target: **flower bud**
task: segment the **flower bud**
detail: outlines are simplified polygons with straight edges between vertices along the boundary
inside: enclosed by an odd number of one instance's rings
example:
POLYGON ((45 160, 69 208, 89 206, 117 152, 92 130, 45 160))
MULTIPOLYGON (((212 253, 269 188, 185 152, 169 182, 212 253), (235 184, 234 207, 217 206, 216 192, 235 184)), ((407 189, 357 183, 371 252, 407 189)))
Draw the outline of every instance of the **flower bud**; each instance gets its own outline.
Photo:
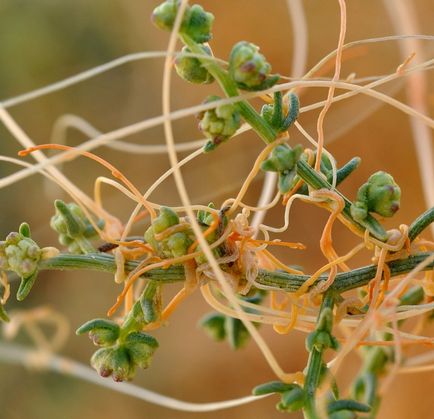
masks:
MULTIPOLYGON (((207 152, 214 150, 217 146, 226 141, 237 131, 241 124, 240 112, 237 109, 236 105, 232 104, 227 104, 225 105, 221 105, 203 112, 198 115, 198 119, 200 120, 199 127, 202 132, 209 138, 212 139, 204 146, 204 151, 207 152)), ((209 96, 205 102, 208 103, 221 99, 217 96, 209 96)))
MULTIPOLYGON (((206 68, 201 62, 198 58, 186 56, 182 53, 175 61, 175 68, 178 75, 183 79, 189 82, 199 84, 209 84, 215 81, 213 77, 206 68)), ((203 45, 202 49, 207 56, 212 56, 211 49, 207 46, 203 45)), ((185 53, 191 53, 191 50, 187 47, 183 47, 182 52, 185 53)))
POLYGON ((159 215, 152 223, 153 230, 155 234, 161 233, 168 228, 179 223, 179 218, 176 212, 171 209, 172 208, 161 206, 159 215))
MULTIPOLYGON (((195 42, 202 43, 209 41, 212 37, 211 28, 215 17, 210 13, 206 12, 200 5, 194 5, 192 6, 187 6, 185 9, 179 33, 187 35, 195 41, 195 42)), ((152 16, 153 23, 159 28, 163 30, 171 31, 173 28, 179 6, 179 0, 167 0, 154 9, 152 16)))
MULTIPOLYGON (((96 231, 80 207, 74 203, 67 204, 60 200, 55 200, 55 215, 51 218, 50 225, 52 229, 56 231, 59 235, 58 237, 60 244, 67 246, 71 253, 87 253, 93 250, 92 246, 88 240, 97 237, 97 233, 96 231)), ((104 222, 100 219, 97 223, 101 229, 104 225, 104 222)))
POLYGON ((167 248, 173 257, 179 257, 187 254, 189 246, 193 243, 192 241, 185 232, 178 232, 169 236, 169 237, 162 246, 167 248))
POLYGON ((119 337, 120 329, 119 325, 112 321, 104 319, 95 319, 85 323, 77 329, 76 334, 81 335, 88 332, 90 338, 96 346, 112 346, 116 342, 119 337))
POLYGON ((241 41, 234 46, 229 57, 229 73, 233 80, 237 83, 238 87, 244 90, 263 90, 272 86, 278 81, 279 75, 269 76, 271 69, 271 65, 268 63, 263 55, 259 53, 259 47, 251 43, 245 41, 241 41))
POLYGON ((91 359, 91 366, 103 377, 108 377, 113 373, 113 368, 111 362, 112 355, 114 351, 114 348, 111 347, 107 348, 102 348, 96 351, 93 355, 91 359))
POLYGON ((159 346, 158 341, 153 337, 149 335, 142 332, 131 332, 125 340, 125 347, 132 363, 144 369, 148 368, 151 362, 153 355, 155 351, 159 346))
POLYGON ((293 148, 292 148, 286 144, 281 144, 274 148, 269 159, 265 160, 261 165, 261 170, 266 171, 279 172, 279 179, 278 183, 279 189, 282 194, 289 192, 295 183, 296 173, 296 164, 302 155, 302 149, 301 145, 297 145, 293 148))
POLYGON ((112 376, 113 380, 117 382, 128 381, 132 379, 134 375, 135 371, 135 366, 130 357, 129 352, 124 346, 120 346, 115 348, 111 354, 110 361, 110 366, 112 370, 112 376))
POLYGON ((367 218, 369 212, 373 212, 385 217, 392 217, 400 207, 400 201, 401 191, 391 175, 382 171, 380 171, 373 174, 364 185, 359 188, 356 201, 351 205, 351 216, 357 221, 361 222, 367 218))

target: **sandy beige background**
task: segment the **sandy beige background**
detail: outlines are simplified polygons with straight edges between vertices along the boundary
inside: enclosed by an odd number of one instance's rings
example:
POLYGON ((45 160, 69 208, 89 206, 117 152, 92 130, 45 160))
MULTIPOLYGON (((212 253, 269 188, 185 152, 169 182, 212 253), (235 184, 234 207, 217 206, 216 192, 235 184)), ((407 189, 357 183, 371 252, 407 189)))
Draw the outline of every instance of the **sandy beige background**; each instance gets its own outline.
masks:
MULTIPOLYGON (((157 31, 149 21, 149 15, 158 2, 153 0, 61 0, 3 0, 0 4, 0 98, 4 99, 42 86, 132 52, 165 49, 169 34, 157 31)), ((256 347, 252 343, 242 352, 232 352, 227 345, 211 343, 196 326, 198 319, 209 310, 198 294, 176 311, 168 327, 156 333, 161 345, 150 370, 139 373, 135 382, 155 391, 189 401, 215 401, 247 395, 255 385, 274 378, 256 347)), ((283 417, 274 408, 275 398, 222 412, 195 415, 170 411, 72 379, 0 364, 0 417, 6 419, 190 418, 261 419, 283 417)), ((388 227, 411 222, 424 208, 422 193, 408 117, 397 110, 363 97, 333 106, 326 119, 325 130, 327 140, 334 139, 328 147, 341 164, 356 155, 364 159, 359 170, 341 189, 350 197, 354 197, 356 189, 374 171, 382 169, 392 172, 403 191, 402 209, 388 227), (347 130, 348 125, 363 111, 371 114, 358 125, 347 130)), ((162 113, 160 93, 163 59, 135 61, 60 92, 11 108, 11 114, 36 143, 48 142, 54 120, 64 113, 76 114, 88 120, 103 133, 162 113)), ((239 40, 248 40, 258 44, 277 72, 290 76, 292 51, 295 42, 285 1, 235 0, 205 1, 201 3, 216 15, 212 47, 216 56, 227 58, 232 45, 239 40)), ((48 304, 69 317, 72 330, 90 318, 103 316, 117 294, 110 277, 101 273, 41 273, 36 288, 20 308, 48 304)), ((210 155, 202 156, 187 166, 183 173, 192 201, 206 204, 211 198, 218 205, 236 192, 263 144, 252 134, 245 134, 210 155)), ((32 177, 0 191, 0 232, 2 238, 26 219, 32 227, 34 236, 42 245, 55 244, 55 236, 48 227, 54 198, 68 198, 55 187, 48 187, 41 177, 32 177)), ((429 418, 432 411, 431 389, 434 384, 434 373, 425 375, 398 377, 384 399, 379 418, 429 418)), ((303 242, 309 246, 307 252, 275 251, 287 263, 302 264, 308 273, 324 263, 318 245, 319 235, 327 215, 318 209, 296 204, 291 215, 292 224, 282 239, 303 242)), ((338 35, 339 11, 337 0, 304 0, 309 30, 308 68, 336 47, 338 35)), ((394 34, 381 2, 377 0, 349 0, 347 41, 394 34)), ((401 63, 396 43, 387 43, 358 48, 356 56, 344 62, 342 77, 356 72, 359 77, 391 73, 401 63)), ((102 148, 97 152, 120 168, 143 191, 169 167, 167 156, 143 156, 121 153, 102 148)), ((283 338, 264 326, 261 330, 286 370, 291 371, 302 369, 306 361, 303 336, 297 332, 283 338)), ((216 85, 204 87, 189 85, 173 77, 172 108, 178 109, 200 103, 208 93, 219 93, 216 85)), ((87 192, 91 194, 95 177, 106 172, 91 161, 80 160, 64 166, 64 172, 87 192)), ((88 339, 71 335, 62 353, 87 363, 93 349, 88 339)), ((431 0, 412 0, 423 34, 432 34, 434 7, 431 0)), ((118 193, 106 188, 104 194, 105 207, 122 218, 128 215, 133 206, 118 193)), ((180 142, 200 138, 194 117, 174 122, 176 140, 180 142)), ((167 180, 151 198, 156 202, 173 206, 180 202, 172 180, 167 180)), ((163 128, 158 127, 127 139, 141 144, 163 144, 163 128)), ((0 153, 14 156, 20 148, 4 128, 0 126, 0 153)), ((338 252, 348 250, 355 239, 338 226, 335 230, 335 245, 338 252)), ((343 389, 357 369, 358 361, 355 355, 349 358, 340 380, 343 389)), ((301 94, 302 105, 326 97, 326 89, 312 89, 301 94)), ((300 116, 300 121, 314 136, 317 112, 309 112, 300 116)), ((385 92, 394 91, 397 100, 407 100, 401 82, 386 87, 385 92)), ((281 225, 282 209, 279 204, 266 218, 269 223, 281 225)), ((431 115, 434 107, 434 79, 428 71, 428 98, 431 115)), ((252 186, 246 200, 254 204, 262 185, 259 178, 252 186)), ((78 144, 86 138, 70 130, 68 144, 78 144)), ((1 178, 17 169, 2 163, 0 169, 1 178)), ((433 43, 424 42, 427 57, 432 57, 433 43)), ((303 141, 298 132, 291 131, 293 144, 303 141)), ((368 263, 361 256, 353 265, 368 263)), ((11 299, 8 308, 19 307, 11 299)))

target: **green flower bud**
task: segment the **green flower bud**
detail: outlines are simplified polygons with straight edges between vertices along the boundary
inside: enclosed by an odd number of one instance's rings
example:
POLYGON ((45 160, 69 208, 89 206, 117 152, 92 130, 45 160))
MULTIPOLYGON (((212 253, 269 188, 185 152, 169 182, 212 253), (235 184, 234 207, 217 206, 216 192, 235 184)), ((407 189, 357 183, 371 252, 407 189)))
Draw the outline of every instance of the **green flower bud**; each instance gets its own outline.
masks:
POLYGON ((159 215, 152 223, 153 230, 155 234, 159 234, 168 228, 179 223, 179 218, 176 212, 171 209, 172 208, 161 206, 159 215))
POLYGON ((22 278, 26 278, 32 275, 37 269, 37 267, 42 255, 42 251, 35 241, 17 232, 12 232, 7 236, 6 240, 0 242, 0 269, 13 271, 22 278))
POLYGON ((225 316, 219 313, 215 312, 209 313, 201 319, 199 324, 201 328, 203 328, 206 333, 209 337, 215 341, 223 341, 226 337, 225 320, 225 316))
POLYGON ((303 408, 305 401, 305 393, 303 389, 295 384, 293 388, 282 393, 281 397, 281 401, 276 405, 277 409, 282 412, 295 412, 303 408))
POLYGON ((131 360, 128 349, 124 346, 120 346, 114 349, 111 355, 110 364, 112 371, 112 377, 114 381, 118 382, 127 381, 131 380, 134 376, 135 372, 135 363, 131 360))
POLYGON ((111 347, 107 348, 102 348, 96 351, 93 355, 91 359, 91 366, 103 377, 108 377, 113 373, 113 368, 111 363, 112 355, 114 351, 114 348, 111 347))
MULTIPOLYGON (((198 58, 191 57, 180 54, 175 61, 175 68, 178 75, 183 79, 189 82, 199 84, 209 84, 213 82, 214 78, 202 64, 198 58)), ((212 56, 212 52, 210 48, 204 45, 202 49, 207 56, 212 56)), ((185 53, 191 53, 191 50, 187 47, 183 47, 182 52, 185 53)))
MULTIPOLYGON (((205 12, 203 8, 200 5, 186 6, 179 33, 187 35, 192 38, 195 42, 202 43, 209 41, 212 38, 211 29, 214 17, 211 13, 205 12)), ((173 27, 178 10, 179 4, 179 0, 167 0, 154 9, 152 16, 153 23, 159 28, 163 30, 171 31, 173 27)))
POLYGON ((144 369, 148 368, 151 362, 152 357, 155 351, 159 346, 158 341, 153 337, 149 335, 142 332, 131 332, 126 338, 124 343, 131 361, 134 365, 138 365, 139 367, 144 369))
POLYGON ((303 155, 303 150, 300 144, 292 148, 286 144, 281 144, 276 147, 273 150, 270 157, 261 164, 261 170, 266 171, 279 172, 279 179, 278 183, 279 189, 282 194, 289 192, 296 182, 296 163, 303 155))
MULTIPOLYGON (((97 233, 96 231, 80 207, 74 203, 67 204, 60 200, 55 200, 55 214, 51 219, 50 224, 51 228, 59 234, 59 243, 67 247, 71 253, 87 253, 95 251, 89 241, 90 240, 97 237, 97 233)), ((104 224, 103 220, 99 220, 97 223, 100 228, 103 228, 104 224)))
POLYGON ((120 329, 119 325, 112 321, 104 319, 95 319, 85 323, 77 329, 76 334, 80 335, 88 333, 90 338, 96 346, 112 346, 116 342, 119 337, 120 333, 120 329))
POLYGON ((178 232, 169 236, 165 244, 170 251, 173 257, 179 257, 187 254, 189 246, 193 243, 192 241, 185 232, 178 232))
MULTIPOLYGON (((241 124, 240 112, 237 109, 236 105, 232 104, 227 104, 225 105, 221 105, 203 112, 198 115, 198 119, 200 120, 199 127, 202 132, 209 138, 212 139, 204 146, 204 151, 207 152, 214 150, 217 146, 226 141, 237 131, 241 124)), ((205 102, 208 103, 221 99, 217 96, 209 96, 205 102)))
POLYGON ((181 28, 181 32, 187 35, 191 38, 196 42, 201 43, 208 42, 212 37, 211 29, 214 19, 214 15, 210 13, 205 11, 200 5, 195 4, 187 11, 181 28))
POLYGON ((363 222, 367 217, 369 212, 373 212, 385 217, 392 217, 400 207, 400 201, 401 191, 391 175, 382 171, 380 171, 373 174, 364 185, 361 186, 358 191, 356 200, 351 207, 351 214, 354 219, 359 222, 363 222))
POLYGON ((245 41, 241 41, 234 46, 229 57, 229 73, 232 78, 237 84, 240 89, 253 91, 263 90, 272 86, 278 81, 279 77, 278 75, 270 76, 271 69, 271 65, 268 63, 263 55, 259 53, 259 47, 251 43, 245 41))
POLYGON ((315 330, 308 335, 306 341, 306 349, 310 352, 314 349, 321 351, 330 348, 336 350, 339 348, 339 344, 335 337, 331 335, 331 333, 327 331, 323 330, 315 330))
MULTIPOLYGON (((160 29, 168 31, 171 31, 173 27, 178 10, 179 0, 169 0, 164 2, 158 6, 154 9, 151 17, 154 24, 160 29)), ((186 10, 184 13, 188 12, 186 10)))

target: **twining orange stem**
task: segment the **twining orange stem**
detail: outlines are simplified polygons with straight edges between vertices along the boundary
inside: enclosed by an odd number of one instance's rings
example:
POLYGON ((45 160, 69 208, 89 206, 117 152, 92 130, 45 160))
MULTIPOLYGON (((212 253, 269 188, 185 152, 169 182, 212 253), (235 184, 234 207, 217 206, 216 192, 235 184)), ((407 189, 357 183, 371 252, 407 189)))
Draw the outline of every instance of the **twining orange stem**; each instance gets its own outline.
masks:
POLYGON ((252 243, 260 245, 261 244, 265 244, 275 246, 280 246, 287 247, 293 249, 305 250, 306 246, 304 244, 300 243, 295 243, 279 241, 275 241, 261 240, 248 238, 247 240, 252 243))
POLYGON ((116 178, 124 182, 127 187, 131 190, 145 207, 148 211, 152 218, 156 218, 156 212, 142 196, 138 189, 128 179, 124 174, 111 164, 104 159, 92 153, 74 148, 69 146, 58 144, 42 144, 19 151, 18 155, 22 157, 26 156, 31 153, 38 150, 49 149, 72 151, 89 158, 99 163, 111 171, 112 175, 116 178))

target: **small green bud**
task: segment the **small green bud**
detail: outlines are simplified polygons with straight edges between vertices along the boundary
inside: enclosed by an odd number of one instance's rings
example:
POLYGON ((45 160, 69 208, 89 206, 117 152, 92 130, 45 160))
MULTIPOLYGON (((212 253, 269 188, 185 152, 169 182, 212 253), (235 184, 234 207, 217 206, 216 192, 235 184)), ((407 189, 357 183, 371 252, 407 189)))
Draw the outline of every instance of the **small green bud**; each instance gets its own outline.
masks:
POLYGON ((282 412, 295 412, 303 408, 305 401, 305 393, 303 389, 295 384, 293 388, 282 393, 281 397, 281 401, 276 405, 277 409, 282 412))
POLYGON ((185 232, 178 232, 169 236, 166 243, 167 247, 170 251, 173 257, 179 257, 187 254, 189 246, 193 243, 192 241, 185 232))
POLYGON ((154 24, 160 29, 168 31, 171 31, 173 27, 178 9, 179 4, 179 0, 169 0, 162 3, 154 9, 151 17, 154 24))
POLYGON ((91 359, 91 366, 103 377, 108 377, 113 373, 113 368, 111 362, 112 355, 114 351, 114 348, 111 347, 107 348, 102 348, 96 351, 93 355, 91 359))
MULTIPOLYGON (((207 152, 214 150, 217 146, 226 141, 237 131, 241 124, 240 112, 237 109, 236 105, 232 104, 227 104, 225 105, 221 105, 203 112, 198 115, 200 129, 207 137, 211 139, 204 147, 204 151, 207 152)), ((221 99, 219 96, 209 96, 205 102, 208 103, 221 99)))
POLYGON ((201 319, 199 324, 204 330, 209 337, 215 341, 223 341, 226 337, 225 320, 225 316, 219 313, 215 312, 211 312, 205 316, 201 319))
POLYGON ((296 163, 303 155, 303 150, 300 144, 292 148, 286 144, 281 144, 276 147, 273 150, 270 157, 261 164, 261 170, 266 171, 279 172, 279 179, 278 184, 280 192, 283 194, 288 193, 295 183, 296 175, 296 163))
POLYGON ((141 368, 145 369, 149 367, 152 357, 155 351, 159 345, 157 340, 153 337, 149 335, 142 332, 131 332, 126 338, 124 343, 129 355, 131 362, 135 365, 137 365, 141 368))
POLYGON ((152 223, 153 230, 155 234, 159 234, 168 228, 179 223, 179 218, 176 212, 171 209, 172 208, 161 206, 159 215, 152 223))
POLYGON ((263 90, 272 86, 278 81, 279 77, 278 75, 270 76, 271 69, 271 65, 268 63, 263 55, 259 53, 259 47, 251 43, 245 41, 241 41, 234 46, 229 57, 229 73, 232 78, 237 84, 240 89, 254 91, 263 90))
POLYGON ((132 379, 134 375, 135 371, 135 365, 132 361, 130 357, 129 352, 125 346, 120 346, 114 349, 111 355, 110 363, 112 370, 112 376, 113 380, 117 382, 128 381, 132 379))
POLYGON ((354 219, 359 222, 363 222, 367 217, 369 212, 373 212, 385 217, 392 217, 400 207, 400 201, 401 191, 391 175, 383 171, 379 171, 370 176, 367 182, 359 188, 356 200, 351 207, 351 214, 354 219))
MULTIPOLYGON (((213 77, 206 68, 206 66, 203 66, 201 62, 198 58, 186 56, 182 53, 175 61, 175 68, 178 75, 183 79, 189 82, 199 84, 209 84, 215 81, 213 77)), ((212 52, 210 48, 205 45, 201 47, 205 54, 212 57, 212 52)), ((191 53, 191 50, 187 47, 183 47, 182 52, 185 53, 191 53)))
MULTIPOLYGON (((211 13, 205 12, 200 5, 186 6, 179 33, 187 35, 192 38, 195 42, 202 43, 209 41, 212 37, 211 28, 215 17, 211 13)), ((179 6, 179 0, 167 0, 154 9, 152 16, 153 23, 159 28, 163 30, 172 31, 179 6)))
POLYGON ((17 232, 12 232, 7 237, 5 241, 0 242, 0 269, 13 271, 22 278, 26 278, 32 275, 37 269, 38 264, 42 256, 42 252, 37 243, 30 238, 23 235, 17 232))
POLYGON ((76 335, 81 335, 88 332, 90 338, 96 346, 110 346, 114 344, 119 337, 120 333, 120 329, 119 325, 112 321, 104 319, 95 319, 85 323, 76 330, 76 335))
MULTIPOLYGON (((74 203, 66 203, 60 200, 55 200, 55 214, 51 219, 50 224, 51 228, 59 234, 59 243, 67 247, 71 253, 88 253, 94 250, 89 241, 90 240, 97 237, 97 233, 96 231, 80 207, 74 203)), ((97 223, 100 228, 103 228, 104 224, 103 220, 99 220, 97 223)))
POLYGON ((211 29, 214 19, 214 15, 210 13, 205 11, 200 5, 195 4, 187 11, 181 28, 181 32, 187 35, 192 38, 196 42, 201 43, 208 42, 212 37, 211 29))

